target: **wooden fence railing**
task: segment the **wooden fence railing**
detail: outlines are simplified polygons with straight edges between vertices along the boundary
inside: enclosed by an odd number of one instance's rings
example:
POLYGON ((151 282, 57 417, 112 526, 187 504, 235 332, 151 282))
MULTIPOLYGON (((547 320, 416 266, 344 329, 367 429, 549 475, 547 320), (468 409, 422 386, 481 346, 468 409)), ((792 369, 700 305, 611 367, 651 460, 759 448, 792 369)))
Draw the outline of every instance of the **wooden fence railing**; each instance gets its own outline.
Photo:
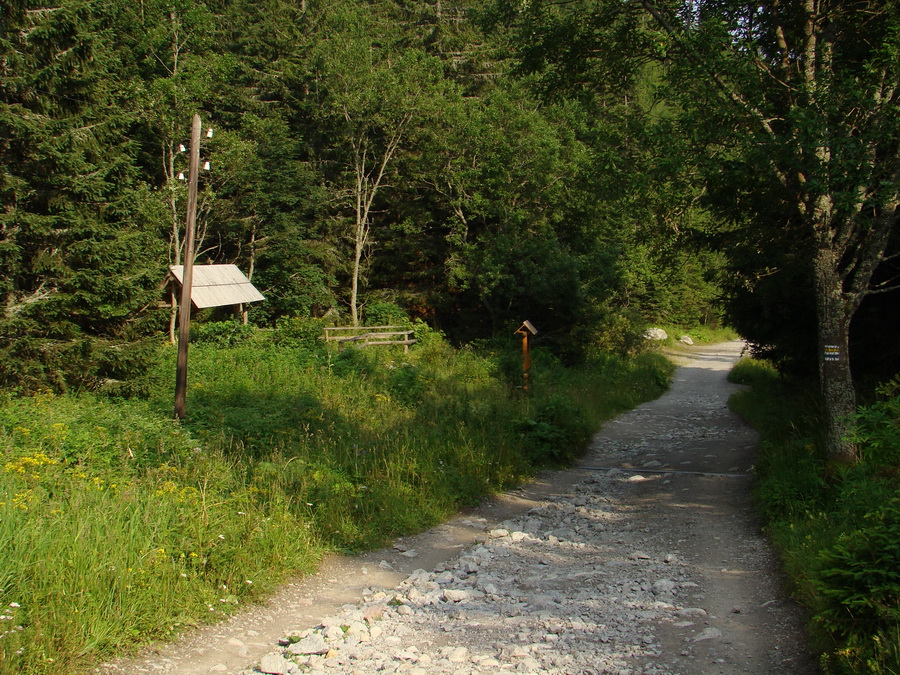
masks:
POLYGON ((404 352, 408 352, 409 346, 415 344, 416 340, 412 338, 414 330, 404 330, 399 326, 372 326, 370 327, 328 327, 324 328, 326 342, 337 342, 340 348, 349 343, 362 347, 378 345, 404 345, 404 352))

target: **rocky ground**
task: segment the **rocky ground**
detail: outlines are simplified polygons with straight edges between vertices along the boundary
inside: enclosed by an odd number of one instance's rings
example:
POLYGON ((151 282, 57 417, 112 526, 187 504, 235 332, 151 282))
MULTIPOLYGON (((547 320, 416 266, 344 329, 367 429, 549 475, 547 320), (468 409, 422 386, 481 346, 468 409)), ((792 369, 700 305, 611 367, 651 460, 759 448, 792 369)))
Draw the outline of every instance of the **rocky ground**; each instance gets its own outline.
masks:
POLYGON ((724 378, 742 348, 738 342, 693 351, 679 369, 670 392, 609 424, 596 438, 578 469, 544 476, 536 483, 428 533, 398 541, 393 548, 348 561, 332 561, 317 578, 293 586, 265 607, 139 660, 106 665, 101 673, 226 673, 286 675, 296 673, 408 673, 416 675, 508 672, 581 674, 810 673, 815 670, 802 638, 802 620, 779 586, 773 558, 759 532, 748 500, 755 437, 725 406, 733 387, 724 378))

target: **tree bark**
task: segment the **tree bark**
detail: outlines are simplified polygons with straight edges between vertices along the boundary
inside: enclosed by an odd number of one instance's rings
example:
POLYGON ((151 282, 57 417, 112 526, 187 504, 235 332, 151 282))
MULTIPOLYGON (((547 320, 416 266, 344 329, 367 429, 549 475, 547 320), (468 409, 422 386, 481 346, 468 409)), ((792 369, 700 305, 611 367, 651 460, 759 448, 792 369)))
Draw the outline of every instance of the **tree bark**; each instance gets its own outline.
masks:
POLYGON ((361 262, 364 248, 366 241, 366 230, 363 225, 358 222, 357 224, 355 241, 354 246, 354 257, 352 273, 350 303, 352 326, 359 326, 360 320, 358 303, 359 280, 361 272, 361 262))
POLYGON ((838 271, 834 250, 820 246, 815 252, 814 269, 817 309, 818 353, 817 357, 821 392, 824 402, 826 454, 830 460, 840 463, 850 463, 856 460, 858 455, 856 446, 848 437, 854 427, 853 416, 856 411, 856 398, 849 358, 849 329, 854 309, 843 292, 843 280, 838 271))

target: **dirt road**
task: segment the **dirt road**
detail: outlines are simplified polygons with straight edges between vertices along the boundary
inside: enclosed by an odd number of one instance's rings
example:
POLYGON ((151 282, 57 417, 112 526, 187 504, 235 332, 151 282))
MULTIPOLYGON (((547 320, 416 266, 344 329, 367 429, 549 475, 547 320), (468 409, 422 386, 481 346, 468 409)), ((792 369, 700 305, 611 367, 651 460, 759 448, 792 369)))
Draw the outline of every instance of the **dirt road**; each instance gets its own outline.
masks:
POLYGON ((804 647, 800 616, 780 587, 775 564, 753 515, 749 493, 756 436, 726 409, 727 398, 734 389, 724 378, 743 347, 739 342, 685 351, 669 393, 617 419, 597 435, 578 469, 545 474, 533 483, 421 535, 400 540, 392 548, 357 557, 330 559, 316 576, 287 586, 263 607, 251 609, 223 625, 196 632, 179 643, 148 651, 139 659, 106 664, 99 673, 244 673, 347 672, 473 673, 484 672, 693 674, 698 673, 813 673, 815 663, 804 647), (277 645, 288 634, 296 644, 277 645))

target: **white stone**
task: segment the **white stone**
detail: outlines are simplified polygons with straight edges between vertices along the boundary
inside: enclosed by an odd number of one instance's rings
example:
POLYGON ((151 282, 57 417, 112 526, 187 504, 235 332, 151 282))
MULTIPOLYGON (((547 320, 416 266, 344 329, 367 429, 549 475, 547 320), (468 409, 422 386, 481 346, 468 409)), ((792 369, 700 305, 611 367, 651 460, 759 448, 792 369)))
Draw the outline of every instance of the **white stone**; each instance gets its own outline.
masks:
POLYGON ((444 589, 442 596, 446 602, 458 603, 467 601, 472 597, 472 593, 470 591, 458 589, 444 589))
POLYGON ((452 663, 466 663, 469 659, 469 650, 465 647, 456 647, 447 654, 447 659, 452 663))
POLYGON ((258 669, 260 672, 270 675, 287 675, 294 664, 289 661, 279 654, 268 654, 262 658, 258 669))
POLYGON ((693 641, 698 642, 712 639, 716 639, 722 637, 722 632, 718 628, 712 627, 708 627, 700 633, 693 637, 693 641))
POLYGON ((296 643, 288 647, 288 651, 293 654, 302 655, 325 654, 329 651, 329 647, 321 635, 317 632, 302 639, 296 643))

